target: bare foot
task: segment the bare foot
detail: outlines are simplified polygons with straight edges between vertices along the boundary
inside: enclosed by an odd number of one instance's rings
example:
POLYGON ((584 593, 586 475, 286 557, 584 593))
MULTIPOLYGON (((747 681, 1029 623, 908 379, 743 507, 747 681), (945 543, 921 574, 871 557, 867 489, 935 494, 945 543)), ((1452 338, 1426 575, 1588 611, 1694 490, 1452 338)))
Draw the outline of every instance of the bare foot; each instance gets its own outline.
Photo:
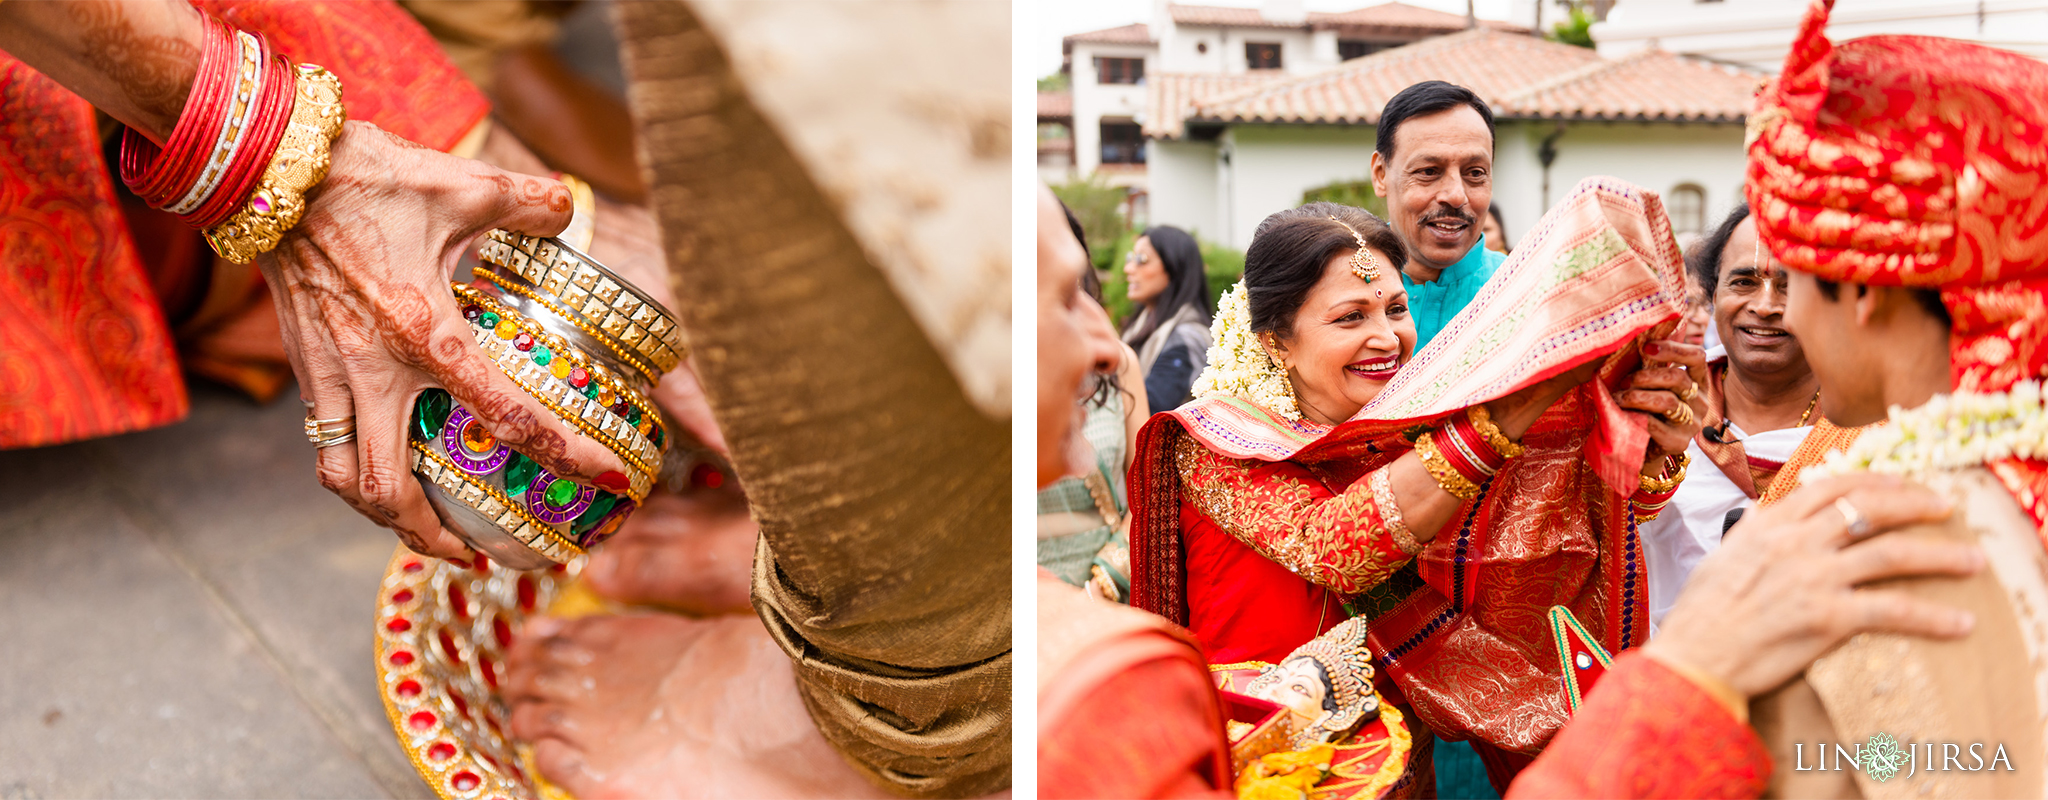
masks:
POLYGON ((548 779, 583 799, 661 797, 890 797, 853 769, 819 734, 798 694, 791 664, 754 616, 737 614, 707 619, 653 614, 589 617, 572 621, 537 617, 511 650, 509 691, 514 735, 533 744, 536 765, 548 779))
POLYGON ((758 528, 750 515, 743 495, 732 489, 697 489, 682 495, 654 493, 611 540, 594 550, 582 576, 592 590, 603 596, 626 603, 656 605, 698 615, 729 613, 751 614, 750 589, 758 528))

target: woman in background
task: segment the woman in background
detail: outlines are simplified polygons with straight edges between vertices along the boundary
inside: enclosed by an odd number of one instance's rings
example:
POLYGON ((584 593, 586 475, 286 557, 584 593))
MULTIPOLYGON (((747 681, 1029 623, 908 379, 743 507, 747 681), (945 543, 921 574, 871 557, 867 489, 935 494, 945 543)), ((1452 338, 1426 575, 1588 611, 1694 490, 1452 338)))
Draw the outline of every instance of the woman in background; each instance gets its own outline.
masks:
POLYGON ((1212 315, 1202 256, 1194 237, 1179 228, 1160 226, 1148 229, 1136 241, 1125 262, 1129 299, 1144 309, 1126 322, 1121 340, 1135 350, 1149 401, 1148 414, 1174 409, 1191 398, 1190 388, 1207 363, 1212 315))

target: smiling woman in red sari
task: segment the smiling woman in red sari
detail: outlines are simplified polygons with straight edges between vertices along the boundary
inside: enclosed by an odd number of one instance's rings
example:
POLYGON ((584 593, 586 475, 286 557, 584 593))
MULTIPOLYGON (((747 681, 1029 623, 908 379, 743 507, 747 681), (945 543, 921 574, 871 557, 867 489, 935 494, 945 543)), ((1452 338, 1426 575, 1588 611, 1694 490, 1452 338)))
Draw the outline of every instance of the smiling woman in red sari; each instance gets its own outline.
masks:
POLYGON ((1473 740, 1498 787, 1540 750, 1568 715, 1560 662, 1544 615, 1554 604, 1567 607, 1611 651, 1639 644, 1648 631, 1637 520, 1656 513, 1683 471, 1681 454, 1703 411, 1695 382, 1705 369, 1699 347, 1649 339, 1678 317, 1682 292, 1676 248, 1657 198, 1630 185, 1595 179, 1581 185, 1539 228, 1426 355, 1415 359, 1405 293, 1394 276, 1404 259, 1399 242, 1377 218, 1357 209, 1320 203, 1276 214, 1262 223, 1247 254, 1245 280, 1221 303, 1210 369, 1196 385, 1197 400, 1147 424, 1132 473, 1133 603, 1185 625, 1199 636, 1212 663, 1281 659, 1294 647, 1357 613, 1368 615, 1374 652, 1393 681, 1381 689, 1443 737, 1473 740))

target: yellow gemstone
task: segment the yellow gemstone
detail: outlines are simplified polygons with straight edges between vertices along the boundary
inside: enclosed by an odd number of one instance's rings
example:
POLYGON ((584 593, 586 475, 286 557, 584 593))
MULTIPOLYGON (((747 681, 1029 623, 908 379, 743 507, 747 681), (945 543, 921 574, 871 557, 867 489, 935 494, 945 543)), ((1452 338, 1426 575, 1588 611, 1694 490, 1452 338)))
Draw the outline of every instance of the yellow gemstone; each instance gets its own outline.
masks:
POLYGON ((597 398, 600 402, 608 406, 612 405, 616 398, 610 387, 601 385, 599 391, 597 398))
POLYGON ((460 432, 462 444, 466 449, 475 454, 486 454, 491 452, 496 446, 495 438, 477 419, 471 418, 464 425, 460 432))
POLYGON ((513 321, 509 319, 502 319, 495 329, 495 333, 499 338, 509 340, 514 338, 519 332, 519 326, 513 321))
POLYGON ((551 373, 554 377, 566 379, 571 371, 572 367, 567 358, 556 357, 552 362, 549 367, 551 373))

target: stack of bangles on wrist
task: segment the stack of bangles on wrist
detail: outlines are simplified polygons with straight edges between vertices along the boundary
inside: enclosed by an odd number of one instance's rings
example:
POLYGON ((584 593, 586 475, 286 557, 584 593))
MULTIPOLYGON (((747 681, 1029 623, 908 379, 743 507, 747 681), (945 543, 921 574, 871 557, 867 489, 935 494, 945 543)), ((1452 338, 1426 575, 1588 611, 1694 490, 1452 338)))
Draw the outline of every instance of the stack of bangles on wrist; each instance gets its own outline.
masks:
POLYGON ((120 171, 123 182, 151 207, 170 212, 192 227, 206 231, 206 240, 221 257, 242 264, 274 248, 305 212, 304 194, 325 178, 330 164, 329 144, 340 132, 345 119, 340 81, 320 66, 293 64, 271 50, 265 40, 207 16, 199 66, 184 109, 162 149, 130 128, 123 136, 120 171))
POLYGON ((1415 448, 1425 467, 1441 487, 1460 500, 1468 501, 1479 497, 1482 484, 1491 479, 1508 460, 1525 453, 1520 445, 1508 439, 1490 419, 1490 415, 1483 406, 1471 406, 1465 413, 1449 416, 1435 430, 1423 433, 1416 441, 1415 448))
POLYGON ((644 498, 657 474, 667 438, 658 412, 626 381, 564 339, 496 299, 470 285, 451 283, 478 343, 508 377, 563 418, 611 450, 630 466, 631 495, 636 501, 644 498))
POLYGON ((1630 499, 1631 506, 1639 519, 1648 520, 1658 515, 1675 494, 1685 477, 1689 459, 1683 452, 1666 457, 1664 469, 1661 476, 1641 476, 1639 489, 1630 499))

